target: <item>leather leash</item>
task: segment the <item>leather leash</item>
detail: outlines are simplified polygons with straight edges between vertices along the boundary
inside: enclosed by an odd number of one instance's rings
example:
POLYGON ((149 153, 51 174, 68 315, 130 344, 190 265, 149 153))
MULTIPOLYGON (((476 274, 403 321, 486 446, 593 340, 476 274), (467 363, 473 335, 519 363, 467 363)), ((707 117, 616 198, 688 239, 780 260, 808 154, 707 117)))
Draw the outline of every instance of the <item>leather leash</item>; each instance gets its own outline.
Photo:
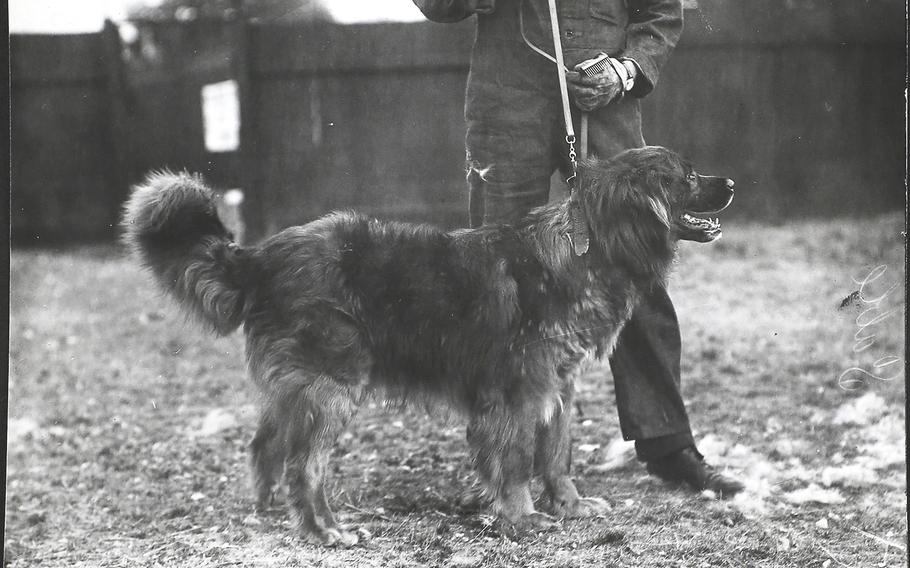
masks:
MULTIPOLYGON (((574 130, 566 78, 566 72, 557 15, 556 0, 548 0, 550 20, 554 46, 554 62, 556 63, 564 118, 566 135, 565 140, 568 146, 568 156, 572 170, 571 176, 566 181, 570 191, 568 208, 572 224, 572 232, 567 236, 576 256, 582 256, 588 251, 590 243, 587 224, 582 216, 579 192, 576 186, 578 165, 575 147, 576 138, 574 130)), ((587 140, 587 118, 583 113, 582 118, 582 153, 585 158, 588 151, 586 147, 587 140)), ((522 35, 527 43, 531 45, 525 36, 522 24, 522 35)), ((519 13, 523 12, 521 4, 519 13)), ((538 48, 534 50, 540 52, 538 48)))

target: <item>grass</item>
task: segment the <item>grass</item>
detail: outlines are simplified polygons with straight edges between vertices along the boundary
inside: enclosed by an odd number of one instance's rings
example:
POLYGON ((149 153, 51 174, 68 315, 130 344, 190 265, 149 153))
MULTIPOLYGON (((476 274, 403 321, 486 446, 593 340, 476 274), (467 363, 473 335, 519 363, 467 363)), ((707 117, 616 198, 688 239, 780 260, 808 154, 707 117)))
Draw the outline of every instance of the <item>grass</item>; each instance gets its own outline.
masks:
POLYGON ((345 521, 364 525, 374 536, 364 545, 350 550, 321 550, 295 539, 283 506, 257 516, 252 511, 244 448, 254 426, 254 392, 244 379, 241 335, 216 340, 186 322, 141 272, 113 248, 81 248, 63 251, 13 251, 11 277, 9 424, 5 547, 8 566, 484 566, 558 567, 623 566, 896 566, 905 564, 907 543, 904 411, 904 378, 837 383, 842 373, 853 366, 871 370, 887 356, 904 357, 904 219, 893 215, 874 218, 793 223, 783 227, 729 222, 724 239, 710 246, 684 243, 671 287, 682 325, 684 394, 703 454, 746 480, 748 493, 732 501, 718 501, 652 480, 620 441, 609 370, 598 363, 583 377, 574 433, 574 471, 582 493, 606 497, 614 509, 602 519, 563 522, 555 531, 511 537, 497 533, 486 515, 463 510, 455 503, 471 479, 461 419, 415 409, 399 414, 375 404, 363 409, 334 451, 332 503, 345 521), (875 334, 869 347, 854 353, 857 320, 896 310, 863 331, 875 334), (888 267, 879 278, 866 283, 862 297, 848 297, 877 265, 888 267), (900 285, 875 304, 863 304, 896 283, 900 285))

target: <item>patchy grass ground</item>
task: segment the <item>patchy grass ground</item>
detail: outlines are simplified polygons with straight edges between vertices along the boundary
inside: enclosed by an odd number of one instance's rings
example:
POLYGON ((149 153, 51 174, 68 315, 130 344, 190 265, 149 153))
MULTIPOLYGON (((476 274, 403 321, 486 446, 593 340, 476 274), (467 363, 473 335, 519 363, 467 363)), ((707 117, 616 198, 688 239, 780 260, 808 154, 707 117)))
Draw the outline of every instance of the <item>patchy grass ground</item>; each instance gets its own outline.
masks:
POLYGON ((563 522, 557 530, 510 539, 495 532, 484 515, 461 510, 454 503, 470 479, 461 421, 415 410, 400 415, 375 405, 365 409, 334 451, 332 501, 346 521, 363 524, 375 536, 363 546, 349 550, 320 550, 295 540, 284 508, 253 516, 245 462, 245 445, 253 426, 253 391, 244 379, 241 335, 215 340, 186 323, 141 272, 109 247, 62 252, 13 251, 11 283, 10 397, 5 552, 11 566, 522 566, 526 567, 657 566, 899 566, 905 563, 907 545, 904 407, 904 226, 899 215, 871 219, 797 223, 780 227, 729 222, 724 239, 710 246, 684 244, 672 287, 684 333, 684 392, 703 453, 746 479, 749 491, 735 500, 722 502, 664 485, 648 477, 619 438, 611 381, 603 364, 593 368, 583 380, 575 431, 575 473, 583 493, 607 497, 614 509, 602 519, 563 522))

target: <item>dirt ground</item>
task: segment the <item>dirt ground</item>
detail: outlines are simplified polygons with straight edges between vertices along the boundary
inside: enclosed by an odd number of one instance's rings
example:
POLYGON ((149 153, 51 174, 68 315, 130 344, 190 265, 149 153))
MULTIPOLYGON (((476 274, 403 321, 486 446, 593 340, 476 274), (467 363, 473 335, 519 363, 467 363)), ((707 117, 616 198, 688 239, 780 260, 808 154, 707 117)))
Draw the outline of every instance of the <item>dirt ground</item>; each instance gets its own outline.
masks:
POLYGON ((254 515, 246 466, 246 445, 254 424, 255 398, 244 377, 241 334, 217 339, 188 324, 140 271, 115 248, 12 251, 10 369, 5 564, 18 567, 32 566, 573 567, 612 566, 902 566, 907 559, 904 344, 904 222, 901 216, 795 223, 777 227, 728 221, 723 239, 711 245, 684 244, 671 286, 684 334, 684 393, 701 451, 715 464, 746 480, 746 493, 724 502, 650 479, 619 434, 609 369, 596 363, 582 380, 574 428, 574 472, 581 492, 606 498, 613 510, 602 518, 562 522, 554 531, 516 536, 499 534, 486 514, 460 509, 457 496, 471 483, 462 419, 436 410, 388 411, 380 402, 365 407, 334 449, 331 501, 343 519, 369 529, 373 539, 350 550, 324 550, 300 543, 282 506, 254 515))

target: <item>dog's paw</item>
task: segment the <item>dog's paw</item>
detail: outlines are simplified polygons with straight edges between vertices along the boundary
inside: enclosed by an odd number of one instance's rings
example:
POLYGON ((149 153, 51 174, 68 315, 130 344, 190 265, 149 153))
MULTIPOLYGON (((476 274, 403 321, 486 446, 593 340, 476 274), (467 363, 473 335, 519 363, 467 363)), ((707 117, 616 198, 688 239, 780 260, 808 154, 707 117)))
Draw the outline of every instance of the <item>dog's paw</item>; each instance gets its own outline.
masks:
POLYGON ((358 527, 351 529, 358 536, 360 544, 368 541, 372 538, 372 534, 366 529, 362 527, 358 527))
POLYGON ((510 537, 516 537, 529 532, 540 532, 549 530, 555 527, 559 524, 558 520, 550 515, 535 510, 534 512, 521 516, 516 519, 510 520, 503 517, 498 518, 495 525, 498 531, 503 534, 510 537))
POLYGON ((545 530, 553 528, 559 524, 557 519, 545 513, 536 511, 535 512, 522 516, 517 523, 520 527, 532 530, 545 530))
POLYGON ((257 514, 265 514, 274 504, 272 500, 268 498, 260 498, 262 497, 256 499, 254 506, 254 512, 257 514))
POLYGON ((273 487, 260 489, 257 493, 254 507, 255 513, 264 513, 277 506, 283 504, 280 487, 274 485, 273 487))
POLYGON ((354 546, 363 540, 365 541, 370 536, 368 532, 364 530, 362 534, 360 529, 353 530, 346 528, 337 527, 335 528, 323 529, 319 531, 308 531, 302 537, 304 541, 310 544, 327 547, 341 547, 345 548, 354 546), (361 536, 367 537, 361 540, 361 536))
POLYGON ((611 509, 607 501, 601 498, 591 497, 593 498, 578 498, 573 500, 569 503, 554 503, 553 508, 553 512, 557 517, 564 518, 585 518, 594 517, 608 513, 611 509))

